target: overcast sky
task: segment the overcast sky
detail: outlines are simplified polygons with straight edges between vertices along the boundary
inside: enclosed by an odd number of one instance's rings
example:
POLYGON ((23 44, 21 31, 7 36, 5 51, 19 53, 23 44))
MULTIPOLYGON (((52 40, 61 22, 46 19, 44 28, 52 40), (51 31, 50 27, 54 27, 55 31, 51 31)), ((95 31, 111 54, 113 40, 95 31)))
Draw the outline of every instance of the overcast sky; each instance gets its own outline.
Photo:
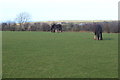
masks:
POLYGON ((117 20, 118 18, 118 1, 120 0, 0 0, 0 22, 11 20, 13 22, 16 17, 16 15, 22 12, 28 12, 32 17, 31 21, 41 21, 58 20, 117 20))

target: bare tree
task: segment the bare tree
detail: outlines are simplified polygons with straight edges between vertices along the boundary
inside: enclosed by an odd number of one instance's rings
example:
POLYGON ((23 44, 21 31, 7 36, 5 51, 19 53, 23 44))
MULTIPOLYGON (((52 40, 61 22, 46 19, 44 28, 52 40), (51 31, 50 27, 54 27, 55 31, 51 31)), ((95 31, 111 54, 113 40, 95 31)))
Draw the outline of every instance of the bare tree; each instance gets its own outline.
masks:
POLYGON ((28 14, 30 13, 25 12, 21 12, 23 13, 18 14, 16 20, 17 22, 20 26, 23 31, 24 29, 24 24, 28 23, 31 18, 32 17, 28 14))

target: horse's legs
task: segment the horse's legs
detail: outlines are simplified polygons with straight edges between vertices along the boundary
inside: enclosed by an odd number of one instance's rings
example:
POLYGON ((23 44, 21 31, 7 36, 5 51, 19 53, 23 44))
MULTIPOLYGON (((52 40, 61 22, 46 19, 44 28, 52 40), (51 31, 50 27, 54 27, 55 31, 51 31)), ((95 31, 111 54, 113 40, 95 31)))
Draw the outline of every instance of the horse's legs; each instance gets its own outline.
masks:
POLYGON ((102 35, 102 34, 101 32, 99 37, 101 38, 98 40, 103 40, 102 35))
POLYGON ((97 40, 99 40, 99 33, 97 33, 96 36, 97 36, 97 40))

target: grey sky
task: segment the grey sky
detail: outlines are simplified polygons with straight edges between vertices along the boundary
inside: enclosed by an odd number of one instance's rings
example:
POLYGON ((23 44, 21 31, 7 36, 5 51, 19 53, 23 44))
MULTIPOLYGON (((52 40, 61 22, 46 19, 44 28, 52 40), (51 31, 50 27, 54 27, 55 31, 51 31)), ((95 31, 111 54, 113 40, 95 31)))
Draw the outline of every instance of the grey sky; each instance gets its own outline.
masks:
POLYGON ((22 12, 28 12, 30 15, 31 13, 32 19, 30 20, 35 21, 58 20, 117 20, 118 18, 118 1, 120 0, 0 0, 0 22, 11 20, 13 22, 16 17, 16 15, 22 12))

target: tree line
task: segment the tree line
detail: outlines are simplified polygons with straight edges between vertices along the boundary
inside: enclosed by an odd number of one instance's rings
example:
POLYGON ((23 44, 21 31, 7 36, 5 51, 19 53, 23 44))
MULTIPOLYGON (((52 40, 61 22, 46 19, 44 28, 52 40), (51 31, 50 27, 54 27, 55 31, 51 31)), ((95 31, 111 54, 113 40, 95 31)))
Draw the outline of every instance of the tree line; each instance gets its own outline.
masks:
MULTIPOLYGON (((1 28, 0 29, 3 31, 50 31, 51 29, 51 27, 52 23, 43 22, 39 22, 35 23, 34 22, 30 23, 29 22, 21 24, 23 25, 13 22, 5 22, 7 23, 2 23, 0 24, 1 28)), ((77 23, 73 22, 62 22, 62 30, 65 31, 93 31, 94 26, 94 22, 78 22, 77 23)), ((96 23, 101 25, 103 30, 103 32, 112 33, 116 33, 120 32, 120 27, 118 26, 120 23, 117 22, 119 21, 107 21, 107 22, 105 21, 103 22, 95 22, 96 23)))

